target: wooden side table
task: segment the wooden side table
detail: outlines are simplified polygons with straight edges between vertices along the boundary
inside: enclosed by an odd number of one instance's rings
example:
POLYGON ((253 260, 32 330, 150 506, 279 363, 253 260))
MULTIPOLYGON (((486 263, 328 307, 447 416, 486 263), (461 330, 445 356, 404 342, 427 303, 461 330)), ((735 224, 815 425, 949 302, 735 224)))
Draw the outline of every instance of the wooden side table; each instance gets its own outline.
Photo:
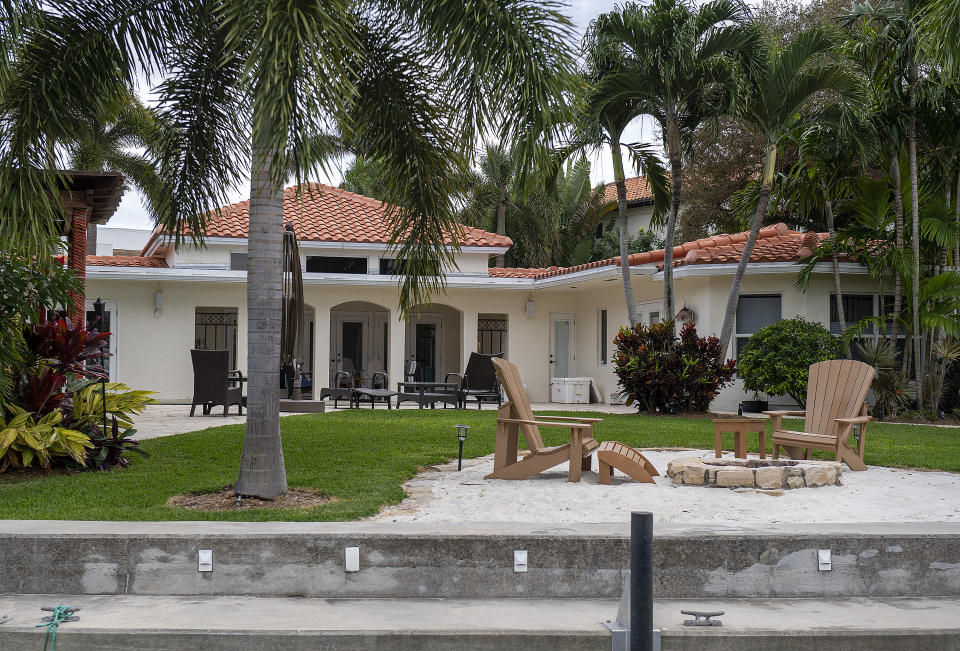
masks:
POLYGON ((712 419, 715 426, 715 458, 720 458, 722 453, 721 438, 721 433, 729 432, 734 434, 735 456, 739 458, 746 458, 746 433, 751 432, 757 432, 759 436, 760 459, 766 459, 765 435, 766 431, 766 419, 737 418, 733 419, 712 419))

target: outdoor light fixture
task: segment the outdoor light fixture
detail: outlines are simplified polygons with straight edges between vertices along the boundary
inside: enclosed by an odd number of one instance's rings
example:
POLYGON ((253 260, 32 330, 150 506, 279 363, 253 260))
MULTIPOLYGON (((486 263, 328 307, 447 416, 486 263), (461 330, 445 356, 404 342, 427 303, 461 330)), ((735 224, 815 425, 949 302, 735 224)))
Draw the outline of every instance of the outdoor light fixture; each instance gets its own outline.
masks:
POLYGON ((464 443, 467 437, 467 433, 470 428, 468 425, 459 424, 455 425, 457 432, 456 436, 459 444, 458 461, 458 471, 462 470, 462 456, 464 443))
MULTIPOLYGON (((107 438, 107 422, 105 392, 106 378, 101 376, 100 381, 100 387, 102 411, 102 421, 103 423, 102 436, 107 438)), ((104 303, 99 296, 93 304, 94 312, 97 322, 97 327, 100 332, 103 332, 103 324, 105 312, 104 309, 104 303)), ((101 367, 105 372, 104 361, 104 356, 101 349, 100 362, 101 367)))

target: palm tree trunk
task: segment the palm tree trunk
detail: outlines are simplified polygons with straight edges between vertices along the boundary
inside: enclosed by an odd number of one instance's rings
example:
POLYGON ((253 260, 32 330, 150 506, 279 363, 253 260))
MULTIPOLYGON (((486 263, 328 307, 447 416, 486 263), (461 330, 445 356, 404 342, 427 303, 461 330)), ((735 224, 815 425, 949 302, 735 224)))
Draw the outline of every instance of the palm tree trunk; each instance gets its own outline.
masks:
POLYGON ((635 327, 639 320, 636 313, 636 307, 632 284, 629 260, 629 237, 627 219, 627 206, 625 178, 619 140, 611 138, 610 144, 617 195, 617 203, 620 246, 620 264, 627 314, 631 327, 635 327))
POLYGON ((835 296, 838 315, 838 320, 841 333, 846 329, 843 299, 837 254, 836 250, 837 244, 834 215, 832 208, 832 204, 826 187, 821 183, 821 188, 824 199, 824 205, 828 228, 833 272, 836 296, 835 296))
POLYGON ((282 298, 282 265, 283 191, 272 179, 270 169, 273 156, 266 147, 258 146, 259 139, 255 129, 252 162, 249 231, 249 266, 247 283, 248 337, 248 410, 242 457, 236 489, 238 494, 271 499, 287 492, 287 486, 279 423, 279 380, 282 298))
POLYGON ((679 134, 675 120, 670 120, 668 124, 668 134, 667 139, 671 170, 671 202, 665 234, 664 255, 664 314, 672 325, 676 312, 674 302, 673 251, 676 227, 681 196, 682 174, 682 153, 679 134))
POLYGON ((738 305, 739 297, 743 278, 768 206, 777 154, 776 144, 768 144, 765 165, 760 194, 750 231, 733 279, 728 297, 720 338, 720 354, 718 360, 722 361, 727 352, 731 337, 738 305))
POLYGON ((923 367, 922 332, 920 332, 919 317, 920 246, 917 149, 916 87, 918 73, 916 60, 912 59, 910 64, 909 95, 911 114, 908 124, 908 147, 910 174, 912 230, 912 336, 914 344, 914 370, 916 378, 916 397, 918 409, 923 410, 923 391, 922 387, 923 367))
MULTIPOLYGON (((903 205, 899 158, 895 146, 890 146, 890 175, 894 196, 893 204, 895 217, 895 245, 898 253, 903 251, 904 245, 904 228, 903 205)), ((898 269, 894 269, 894 295, 893 316, 890 333, 891 340, 896 347, 899 333, 899 318, 903 305, 903 278, 898 269)), ((906 374, 907 356, 904 352, 901 361, 901 373, 906 374)))
MULTIPOLYGON (((501 189, 501 193, 497 205, 497 234, 505 236, 505 217, 507 201, 506 189, 501 189)), ((501 268, 505 267, 505 254, 496 255, 496 267, 501 268)))

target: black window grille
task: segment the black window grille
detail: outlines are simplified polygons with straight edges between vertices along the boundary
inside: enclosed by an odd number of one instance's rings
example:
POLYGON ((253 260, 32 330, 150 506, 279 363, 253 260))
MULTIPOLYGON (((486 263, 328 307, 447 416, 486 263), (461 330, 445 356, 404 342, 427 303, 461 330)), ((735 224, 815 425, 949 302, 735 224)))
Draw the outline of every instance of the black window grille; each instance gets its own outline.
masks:
POLYGON ((237 333, 238 315, 236 310, 224 309, 202 309, 198 308, 195 317, 195 348, 199 350, 229 350, 232 368, 237 368, 237 333))
POLYGON ((506 317, 494 317, 490 318, 478 318, 478 352, 488 355, 506 353, 508 326, 508 321, 506 317))

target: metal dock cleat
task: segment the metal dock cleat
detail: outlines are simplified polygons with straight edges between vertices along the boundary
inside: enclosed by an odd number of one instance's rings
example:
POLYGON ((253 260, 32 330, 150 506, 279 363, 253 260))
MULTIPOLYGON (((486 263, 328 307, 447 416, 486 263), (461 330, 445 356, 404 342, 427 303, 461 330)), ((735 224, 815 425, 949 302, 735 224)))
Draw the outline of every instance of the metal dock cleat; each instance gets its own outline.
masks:
POLYGON ((681 614, 688 615, 693 615, 696 619, 687 619, 682 623, 686 626, 722 626, 721 620, 713 620, 710 618, 725 615, 724 611, 707 611, 685 610, 681 610, 681 614))

